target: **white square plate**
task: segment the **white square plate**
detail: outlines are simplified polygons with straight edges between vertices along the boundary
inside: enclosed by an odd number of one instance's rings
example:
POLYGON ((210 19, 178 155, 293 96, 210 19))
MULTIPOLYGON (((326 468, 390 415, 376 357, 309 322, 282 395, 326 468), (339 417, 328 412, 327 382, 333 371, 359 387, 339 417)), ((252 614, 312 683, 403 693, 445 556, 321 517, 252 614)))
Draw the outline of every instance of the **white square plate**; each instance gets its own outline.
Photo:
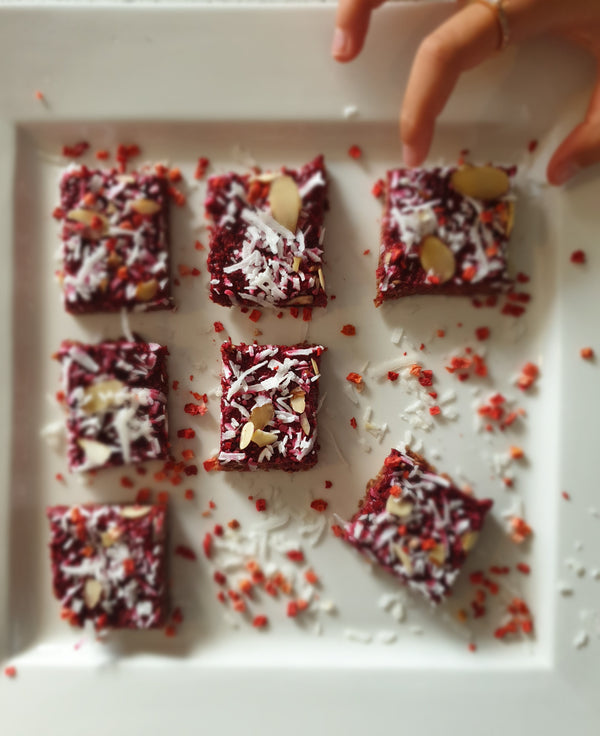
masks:
POLYGON ((380 209, 369 193, 373 182, 400 161, 396 122, 401 92, 418 40, 450 11, 447 6, 386 7, 375 15, 364 55, 352 66, 334 65, 328 51, 334 9, 327 7, 196 8, 171 6, 20 8, 0 10, 0 205, 5 264, 2 273, 2 398, 5 416, 0 507, 0 659, 17 667, 17 679, 0 678, 0 709, 7 733, 157 733, 169 729, 181 735, 208 729, 261 734, 380 730, 393 724, 405 731, 459 734, 479 728, 488 733, 598 733, 600 583, 591 573, 600 567, 599 501, 594 462, 600 425, 597 364, 580 360, 579 348, 597 343, 599 262, 595 232, 600 180, 589 176, 564 192, 543 187, 543 164, 564 126, 582 109, 593 66, 563 45, 546 41, 511 50, 463 79, 439 127, 432 159, 451 161, 466 147, 473 158, 522 164, 511 268, 531 274, 529 309, 518 321, 460 298, 409 298, 376 310, 372 304, 380 209), (175 291, 178 312, 131 316, 131 328, 170 347, 170 375, 183 385, 171 398, 170 417, 175 453, 190 445, 201 464, 218 446, 218 338, 252 341, 255 326, 246 316, 209 302, 204 256, 192 247, 196 238, 206 241, 202 210, 204 187, 192 178, 196 157, 209 156, 214 171, 241 168, 252 158, 263 166, 295 165, 324 152, 332 179, 326 241, 328 291, 338 297, 308 323, 265 313, 258 324, 261 342, 312 340, 329 346, 323 365, 320 463, 308 474, 206 474, 171 490, 172 542, 196 549, 197 563, 173 557, 173 601, 186 617, 173 640, 161 632, 113 634, 103 644, 64 625, 50 590, 45 507, 49 502, 130 501, 147 479, 126 470, 100 473, 91 484, 53 479, 66 462, 40 438, 40 427, 61 417, 49 397, 57 388, 58 366, 49 357, 63 338, 94 340, 121 334, 120 316, 73 318, 63 312, 55 279, 56 224, 50 215, 57 199, 60 145, 82 139, 112 151, 120 141, 140 143, 144 159, 180 165, 187 181, 188 206, 173 211, 173 264, 200 265, 202 277, 184 280, 175 291), (453 614, 473 596, 466 573, 444 612, 433 612, 420 600, 406 598, 406 620, 399 623, 378 605, 382 595, 399 592, 394 579, 375 573, 327 531, 332 511, 347 519, 391 447, 404 440, 407 429, 439 468, 495 500, 495 510, 467 570, 526 560, 533 574, 511 572, 486 617, 465 628, 453 614), (310 611, 295 620, 286 617, 284 601, 257 596, 249 606, 272 621, 268 631, 257 631, 244 619, 227 624, 200 544, 206 530, 237 517, 251 545, 280 565, 287 544, 300 544, 323 583, 310 611), (403 362, 405 353, 434 371, 438 393, 457 392, 429 432, 410 425, 408 384, 377 380, 386 361, 403 362), (520 431, 491 434, 474 429, 475 405, 497 390, 528 410, 520 431), (506 601, 523 594, 535 615, 535 636, 510 643, 493 639, 506 601), (492 377, 460 384, 443 370, 449 356, 469 345, 485 349, 492 377), (535 530, 532 543, 522 550, 508 540, 503 513, 520 508, 535 530), (513 466, 515 488, 506 490, 493 464, 511 443, 523 446, 528 462, 513 466), (542 366, 538 388, 523 396, 514 385, 514 375, 530 359, 542 366), (210 394, 209 414, 193 422, 182 410, 188 389, 210 394), (344 378, 349 371, 365 372, 367 391, 352 402, 344 378), (364 414, 371 408, 373 423, 390 427, 381 443, 364 429, 364 414), (175 438, 175 430, 193 424, 198 438, 188 445, 175 438), (587 266, 571 265, 568 254, 577 247, 588 251, 587 266), (329 501, 326 517, 309 510, 311 497, 329 501), (246 496, 266 497, 269 511, 260 516, 246 496), (478 345, 473 330, 489 325, 492 339, 478 345), (338 332, 345 323, 357 325, 357 337, 347 339, 338 332), (365 151, 359 162, 346 154, 353 143, 365 151), (356 104, 359 116, 345 120, 343 108, 356 104), (201 515, 211 498, 218 505, 209 519, 201 515), (123 474, 136 480, 132 491, 120 486, 123 474), (213 321, 223 321, 228 332, 215 336, 213 321), (399 346, 389 340, 400 326, 404 334, 399 346), (197 491, 194 503, 183 499, 187 486, 197 491), (540 139, 538 153, 526 152, 531 139, 540 139), (356 432, 348 424, 354 414, 360 423, 356 432), (332 600, 336 613, 319 608, 332 600), (559 581, 573 594, 559 595, 559 581))

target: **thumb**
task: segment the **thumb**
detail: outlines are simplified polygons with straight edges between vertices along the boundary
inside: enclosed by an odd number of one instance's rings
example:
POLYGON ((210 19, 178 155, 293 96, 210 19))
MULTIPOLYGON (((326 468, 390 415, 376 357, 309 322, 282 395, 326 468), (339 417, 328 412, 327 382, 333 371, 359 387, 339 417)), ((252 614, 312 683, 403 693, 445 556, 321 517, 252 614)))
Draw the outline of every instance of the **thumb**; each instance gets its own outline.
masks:
POLYGON ((342 62, 350 61, 360 53, 367 33, 371 12, 385 2, 385 0, 338 0, 338 4, 336 16, 336 25, 334 33, 331 53, 335 60, 342 62))
POLYGON ((563 185, 581 170, 592 165, 600 162, 600 64, 599 66, 599 75, 584 121, 575 127, 554 153, 548 165, 547 172, 548 181, 554 185, 563 185))

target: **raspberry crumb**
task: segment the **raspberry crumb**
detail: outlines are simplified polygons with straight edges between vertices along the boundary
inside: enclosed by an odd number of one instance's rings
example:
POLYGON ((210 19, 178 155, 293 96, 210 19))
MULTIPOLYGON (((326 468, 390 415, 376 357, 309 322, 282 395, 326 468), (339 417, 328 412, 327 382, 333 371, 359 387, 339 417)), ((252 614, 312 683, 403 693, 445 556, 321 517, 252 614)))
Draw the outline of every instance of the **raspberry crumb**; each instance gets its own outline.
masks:
POLYGON ((354 384, 358 387, 363 387, 363 379, 361 375, 355 372, 350 372, 346 378, 347 381, 354 384))
POLYGON ((63 146, 62 150, 62 154, 64 157, 77 158, 81 156, 89 149, 90 145, 87 141, 81 141, 71 146, 67 145, 63 146))
POLYGON ((6 666, 4 670, 4 675, 7 677, 11 678, 15 678, 17 674, 17 670, 15 666, 6 666))
POLYGON ((562 491, 562 493, 561 494, 564 500, 568 501, 571 499, 570 494, 566 491, 562 491))
POLYGON ((196 553, 190 548, 184 545, 177 545, 175 548, 174 553, 179 556, 183 558, 194 562, 197 558, 196 553))
POLYGON ((350 324, 345 324, 340 331, 342 335, 349 336, 354 336, 356 333, 356 329, 354 325, 350 324))
POLYGON ((300 562, 298 563, 304 562, 304 556, 302 550, 290 550, 285 554, 291 561, 296 562, 300 562))
POLYGON ((328 480, 325 480, 325 488, 327 489, 331 488, 333 484, 332 481, 328 480))
POLYGON ((522 459, 524 456, 524 452, 521 447, 515 446, 510 446, 509 451, 510 457, 513 459, 522 459))
POLYGON ((469 643, 468 647, 469 651, 474 653, 477 649, 476 645, 473 643, 469 643))
POLYGON ((372 188, 371 192, 372 196, 376 198, 380 198, 383 194, 385 190, 385 183, 382 179, 378 179, 375 183, 372 188))
POLYGON ((266 616, 262 615, 259 615, 255 616, 252 623, 253 627, 258 628, 265 628, 268 624, 268 619, 266 616))
POLYGON ((513 529, 511 536, 512 541, 518 544, 520 544, 528 537, 532 534, 532 529, 524 520, 518 517, 512 517, 511 521, 511 525, 513 529))
POLYGON ((255 323, 259 321, 261 317, 261 313, 258 309, 254 309, 250 312, 249 317, 249 319, 255 323))
POLYGON ((441 412, 441 408, 437 405, 433 405, 435 406, 430 407, 429 411, 430 415, 435 416, 440 414, 441 412))
POLYGON ((219 465, 217 457, 212 457, 203 462, 203 466, 206 472, 210 472, 217 469, 219 465))
POLYGON ((370 249, 366 249, 363 251, 363 255, 366 256, 370 254, 371 250, 370 249))
POLYGON ((310 569, 306 571, 304 575, 305 579, 308 583, 312 585, 316 585, 319 581, 318 577, 315 572, 311 569, 310 569))
POLYGON ((207 169, 210 164, 209 158, 203 157, 199 157, 197 163, 196 170, 195 168, 194 178, 198 180, 202 179, 205 175, 207 169))
POLYGON ((571 253, 570 259, 572 263, 577 264, 582 264, 586 263, 586 255, 585 251, 581 250, 576 250, 571 253))
POLYGON ((590 347, 583 347, 580 351, 580 356, 585 360, 590 360, 594 358, 594 352, 592 348, 590 347))
POLYGON ((311 502, 310 507, 318 512, 324 512, 328 506, 328 502, 322 499, 316 499, 311 502))
POLYGON ((387 373, 387 377, 389 381, 394 382, 399 378, 399 374, 394 371, 390 371, 387 373))
POLYGON ((477 340, 482 341, 487 340, 490 336, 490 329, 487 327, 478 327, 480 328, 476 328, 475 333, 477 340))
POLYGON ((184 428, 186 429, 181 429, 177 431, 177 436, 178 438, 187 439, 193 439, 195 436, 195 432, 193 429, 189 428, 184 428))
POLYGON ((207 531, 203 540, 203 548, 205 556, 210 560, 212 553, 212 535, 207 531))
POLYGON ((533 139, 529 141, 528 145, 528 149, 529 153, 531 153, 535 152, 538 147, 538 141, 535 139, 533 139))
POLYGON ((354 429, 358 428, 357 427, 357 421, 354 416, 350 420, 350 426, 354 429))
POLYGON ((350 146, 348 150, 348 155, 352 158, 356 160, 361 158, 362 154, 362 150, 361 149, 358 145, 355 144, 350 146))
POLYGON ((516 569, 523 574, 527 574, 526 575, 530 574, 530 567, 528 564, 524 563, 519 563, 516 565, 516 569))
POLYGON ((151 492, 149 488, 142 488, 137 492, 136 499, 137 504, 143 504, 148 502, 150 498, 151 492))
POLYGON ((443 329, 437 329, 436 334, 438 338, 442 338, 445 337, 445 330, 443 329))
POLYGON ((190 489, 186 489, 184 493, 184 498, 187 500, 192 500, 195 498, 195 494, 194 490, 190 489))
POLYGON ((262 512, 266 511, 267 506, 266 501, 265 499, 257 499, 255 504, 257 512, 262 512))
POLYGON ((290 601, 287 606, 287 616, 290 617, 296 617, 298 613, 298 607, 296 602, 294 601, 290 601))

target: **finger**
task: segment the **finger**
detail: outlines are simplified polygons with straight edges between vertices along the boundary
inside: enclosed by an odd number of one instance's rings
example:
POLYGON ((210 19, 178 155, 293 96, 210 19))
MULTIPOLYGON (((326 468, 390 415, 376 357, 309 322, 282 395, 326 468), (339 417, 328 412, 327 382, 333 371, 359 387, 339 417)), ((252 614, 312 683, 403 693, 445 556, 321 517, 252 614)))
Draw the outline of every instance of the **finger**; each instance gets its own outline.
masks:
POLYGON ((549 182, 554 185, 562 185, 583 169, 600 162, 600 62, 599 65, 598 78, 584 121, 575 127, 554 153, 547 167, 547 177, 549 182))
POLYGON ((339 0, 336 15, 336 25, 332 45, 332 56, 338 61, 344 62, 349 61, 356 57, 362 49, 367 32, 371 13, 374 9, 382 5, 385 0, 339 0))
POLYGON ((493 54, 499 47, 501 38, 498 22, 493 11, 479 2, 466 6, 439 27, 421 43, 414 60, 404 98, 401 115, 401 133, 405 163, 410 166, 420 165, 426 157, 432 141, 436 119, 442 111, 462 72, 477 65, 493 54))

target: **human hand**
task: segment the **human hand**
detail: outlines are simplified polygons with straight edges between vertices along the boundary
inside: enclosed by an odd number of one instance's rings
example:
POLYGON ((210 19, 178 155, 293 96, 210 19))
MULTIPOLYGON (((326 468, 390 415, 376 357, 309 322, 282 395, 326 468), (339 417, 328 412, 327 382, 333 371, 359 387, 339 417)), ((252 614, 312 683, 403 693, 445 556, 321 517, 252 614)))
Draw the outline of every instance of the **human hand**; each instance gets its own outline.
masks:
MULTIPOLYGON (((428 154, 434 133, 435 123, 463 72, 476 66, 496 53, 502 43, 502 34, 496 10, 480 1, 472 2, 459 0, 457 12, 422 41, 417 51, 409 77, 400 117, 400 127, 405 165, 416 166, 422 163, 428 154)), ((598 78, 584 120, 575 127, 554 153, 547 168, 547 177, 551 184, 560 185, 572 178, 578 171, 600 161, 600 1, 591 0, 504 0, 504 8, 509 24, 511 41, 520 42, 545 34, 558 34, 589 50, 598 59, 598 78)), ((367 33, 371 12, 386 0, 339 0, 332 49, 333 58, 342 62, 351 61, 360 53, 367 33)))

